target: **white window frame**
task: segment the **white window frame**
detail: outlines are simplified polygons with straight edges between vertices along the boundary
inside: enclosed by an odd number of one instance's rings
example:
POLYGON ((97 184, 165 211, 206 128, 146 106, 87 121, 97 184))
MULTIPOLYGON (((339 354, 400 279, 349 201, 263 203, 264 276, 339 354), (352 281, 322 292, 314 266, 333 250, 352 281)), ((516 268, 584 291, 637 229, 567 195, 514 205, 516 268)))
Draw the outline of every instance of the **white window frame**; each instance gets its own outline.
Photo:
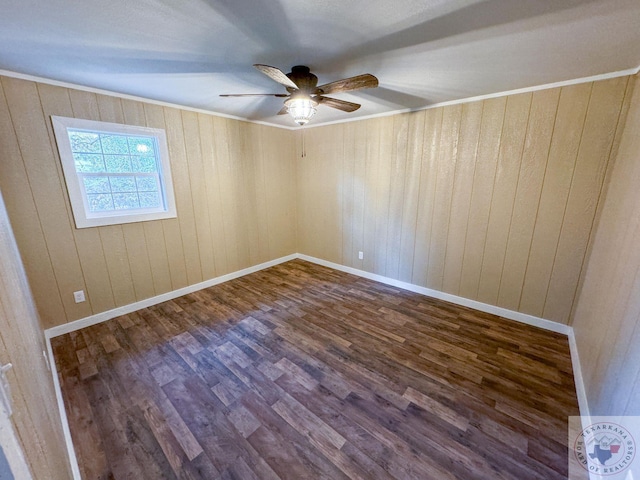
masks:
MULTIPOLYGON (((82 228, 138 222, 171 218, 177 217, 165 130, 160 129, 56 116, 51 116, 53 126, 75 222, 77 228, 82 228), (90 212, 84 185, 81 181, 82 173, 77 172, 68 133, 68 129, 78 129, 102 133, 154 137, 159 167, 159 181, 163 207, 153 209, 147 208, 115 210, 96 212, 90 212)), ((122 174, 129 176, 137 172, 130 174, 122 174)), ((116 176, 119 174, 110 174, 116 176)))

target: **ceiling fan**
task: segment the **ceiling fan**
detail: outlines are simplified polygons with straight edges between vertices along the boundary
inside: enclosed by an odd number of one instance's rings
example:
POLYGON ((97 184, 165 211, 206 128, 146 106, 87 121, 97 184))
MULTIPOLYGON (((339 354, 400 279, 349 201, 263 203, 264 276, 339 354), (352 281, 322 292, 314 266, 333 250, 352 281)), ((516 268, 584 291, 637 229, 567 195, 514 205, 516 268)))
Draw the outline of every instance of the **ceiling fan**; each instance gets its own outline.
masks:
POLYGON ((360 108, 360 104, 328 97, 324 95, 377 87, 378 79, 369 73, 352 77, 317 86, 318 79, 307 66, 294 66, 288 74, 283 73, 280 69, 268 65, 256 64, 252 65, 273 80, 285 86, 288 93, 264 94, 224 94, 219 96, 226 97, 259 96, 270 96, 286 98, 283 108, 279 111, 278 115, 289 113, 299 125, 305 125, 315 113, 317 105, 324 105, 347 112, 352 112, 360 108))

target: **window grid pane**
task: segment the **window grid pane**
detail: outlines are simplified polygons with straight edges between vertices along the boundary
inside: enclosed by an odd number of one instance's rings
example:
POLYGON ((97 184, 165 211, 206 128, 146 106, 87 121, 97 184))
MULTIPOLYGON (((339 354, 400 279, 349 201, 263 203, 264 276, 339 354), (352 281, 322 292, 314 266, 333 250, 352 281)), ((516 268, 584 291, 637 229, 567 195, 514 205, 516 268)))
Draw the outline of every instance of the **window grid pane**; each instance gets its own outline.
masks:
POLYGON ((113 200, 112 195, 108 194, 88 194, 87 198, 89 206, 89 210, 92 212, 97 212, 110 211, 114 210, 113 204, 113 200))
POLYGON ((159 209, 164 208, 155 138, 146 136, 117 134, 67 129, 77 173, 85 192, 89 211, 94 212, 102 212, 122 210, 159 209))
POLYGON ((163 208, 159 175, 142 173, 134 175, 126 174, 82 173, 80 175, 87 198, 90 212, 101 212, 121 210, 152 209, 163 208))

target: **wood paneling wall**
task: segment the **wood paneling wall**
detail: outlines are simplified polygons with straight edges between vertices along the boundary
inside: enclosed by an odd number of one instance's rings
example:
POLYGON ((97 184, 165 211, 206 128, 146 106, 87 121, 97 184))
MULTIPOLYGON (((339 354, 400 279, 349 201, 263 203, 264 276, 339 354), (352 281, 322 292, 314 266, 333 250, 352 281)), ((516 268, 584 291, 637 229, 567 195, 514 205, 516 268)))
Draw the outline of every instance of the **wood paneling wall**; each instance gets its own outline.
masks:
POLYGON ((0 364, 12 363, 13 367, 7 374, 10 385, 13 402, 13 422, 33 478, 54 480, 71 478, 51 375, 47 368, 43 354, 45 346, 36 311, 11 229, 3 201, 0 194, 0 364))
POLYGON ((370 120, 307 129, 298 133, 298 252, 370 272, 567 324, 583 265, 608 162, 615 142, 629 78, 621 78, 539 91, 370 120), (358 260, 358 251, 364 251, 364 260, 358 260))
POLYGON ((0 184, 37 305, 45 328, 88 316, 235 271, 295 252, 295 140, 290 131, 145 103, 11 78, 1 77, 0 82, 0 184), (56 115, 162 128, 166 128, 178 213, 176 219, 83 229, 75 229, 49 116, 56 115), (87 302, 75 304, 72 292, 85 289, 87 302))
POLYGON ((609 172, 605 195, 599 212, 597 228, 582 288, 576 304, 573 323, 590 410, 592 415, 640 415, 640 183, 640 90, 637 76, 631 81, 635 84, 626 122, 617 156, 609 172))

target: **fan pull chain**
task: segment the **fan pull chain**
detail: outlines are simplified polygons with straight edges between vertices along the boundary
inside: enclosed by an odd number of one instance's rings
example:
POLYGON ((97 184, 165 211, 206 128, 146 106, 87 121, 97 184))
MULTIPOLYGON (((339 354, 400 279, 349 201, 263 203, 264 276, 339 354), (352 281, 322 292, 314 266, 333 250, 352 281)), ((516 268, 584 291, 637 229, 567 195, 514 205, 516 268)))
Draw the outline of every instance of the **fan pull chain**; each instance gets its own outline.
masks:
POLYGON ((305 134, 305 130, 303 129, 301 133, 302 137, 301 146, 301 158, 305 158, 306 156, 306 149, 305 134))

